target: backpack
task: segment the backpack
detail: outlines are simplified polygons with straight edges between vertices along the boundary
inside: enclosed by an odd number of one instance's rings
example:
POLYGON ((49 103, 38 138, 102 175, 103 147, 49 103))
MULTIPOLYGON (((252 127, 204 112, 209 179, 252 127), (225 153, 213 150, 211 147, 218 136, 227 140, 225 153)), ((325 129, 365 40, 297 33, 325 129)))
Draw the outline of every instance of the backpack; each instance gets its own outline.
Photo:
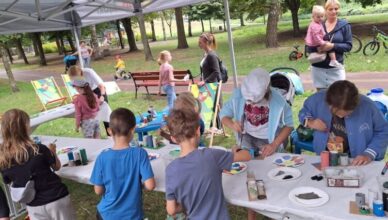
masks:
POLYGON ((223 83, 226 83, 228 80, 228 71, 226 67, 223 63, 222 60, 218 59, 219 60, 220 74, 220 81, 221 79, 223 83))

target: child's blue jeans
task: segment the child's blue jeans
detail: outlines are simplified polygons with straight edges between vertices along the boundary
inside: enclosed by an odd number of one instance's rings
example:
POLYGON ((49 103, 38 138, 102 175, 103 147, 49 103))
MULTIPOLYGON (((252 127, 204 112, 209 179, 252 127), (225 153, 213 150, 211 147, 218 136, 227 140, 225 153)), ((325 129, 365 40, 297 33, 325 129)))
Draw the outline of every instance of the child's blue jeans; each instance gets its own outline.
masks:
POLYGON ((170 85, 164 85, 163 87, 163 91, 166 93, 167 97, 168 109, 169 111, 173 109, 174 103, 176 99, 175 87, 170 85))

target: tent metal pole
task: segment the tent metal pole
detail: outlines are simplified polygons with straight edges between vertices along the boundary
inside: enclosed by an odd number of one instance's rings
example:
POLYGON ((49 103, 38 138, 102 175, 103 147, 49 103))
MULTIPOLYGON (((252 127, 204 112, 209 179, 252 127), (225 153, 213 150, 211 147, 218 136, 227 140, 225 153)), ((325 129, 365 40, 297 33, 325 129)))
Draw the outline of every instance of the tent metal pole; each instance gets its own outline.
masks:
POLYGON ((231 27, 230 22, 229 4, 228 0, 224 0, 224 10, 226 23, 228 35, 229 50, 230 54, 231 61, 233 72, 233 76, 234 88, 237 88, 238 86, 237 73, 236 62, 235 57, 233 40, 231 27))
POLYGON ((78 57, 80 64, 81 69, 85 68, 84 67, 83 59, 82 58, 81 54, 81 50, 80 46, 78 33, 77 30, 77 26, 75 25, 73 25, 73 30, 72 30, 76 43, 76 45, 78 53, 78 57))

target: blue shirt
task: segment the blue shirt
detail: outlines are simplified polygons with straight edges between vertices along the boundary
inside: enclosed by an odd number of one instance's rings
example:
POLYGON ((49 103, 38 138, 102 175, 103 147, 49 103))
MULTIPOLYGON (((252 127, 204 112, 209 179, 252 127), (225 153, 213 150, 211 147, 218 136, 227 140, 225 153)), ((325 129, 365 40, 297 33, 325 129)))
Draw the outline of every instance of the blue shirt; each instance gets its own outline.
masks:
POLYGON ((219 219, 226 220, 230 219, 224 197, 222 183, 222 174, 223 170, 230 170, 233 160, 233 153, 221 150, 204 148, 200 150, 195 150, 184 157, 177 158, 168 165, 166 172, 166 200, 175 200, 182 205, 190 220, 221 220, 219 219))
POLYGON ((133 219, 143 219, 142 200, 142 182, 146 181, 154 176, 147 153, 144 149, 136 147, 132 147, 120 150, 114 150, 110 148, 103 151, 97 158, 90 180, 92 184, 105 187, 105 191, 100 202, 97 207, 98 210, 104 220, 133 219))
MULTIPOLYGON (((348 137, 349 151, 352 158, 362 155, 366 155, 375 160, 381 160, 384 158, 388 143, 388 123, 384 118, 382 114, 373 101, 364 95, 360 95, 359 103, 352 113, 344 118, 346 131, 348 137)), ((330 109, 325 100, 327 90, 322 90, 307 98, 303 105, 303 107, 299 113, 299 120, 302 125, 306 118, 317 119, 321 119, 325 124, 327 128, 331 129, 332 114, 330 109)), ((314 151, 318 154, 325 150, 329 137, 329 133, 315 130, 313 141, 314 151)))

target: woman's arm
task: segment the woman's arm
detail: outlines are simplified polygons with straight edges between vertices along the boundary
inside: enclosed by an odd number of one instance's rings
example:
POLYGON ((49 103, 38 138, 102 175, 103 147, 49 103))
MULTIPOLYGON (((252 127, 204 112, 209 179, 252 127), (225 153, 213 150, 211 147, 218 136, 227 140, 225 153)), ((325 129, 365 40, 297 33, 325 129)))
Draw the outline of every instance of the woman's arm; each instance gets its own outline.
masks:
POLYGON ((351 28, 350 24, 347 24, 339 30, 334 33, 334 39, 335 35, 342 35, 343 41, 341 42, 329 42, 322 46, 318 48, 318 51, 323 52, 327 52, 334 51, 338 53, 340 53, 349 52, 352 48, 352 35, 351 28))

